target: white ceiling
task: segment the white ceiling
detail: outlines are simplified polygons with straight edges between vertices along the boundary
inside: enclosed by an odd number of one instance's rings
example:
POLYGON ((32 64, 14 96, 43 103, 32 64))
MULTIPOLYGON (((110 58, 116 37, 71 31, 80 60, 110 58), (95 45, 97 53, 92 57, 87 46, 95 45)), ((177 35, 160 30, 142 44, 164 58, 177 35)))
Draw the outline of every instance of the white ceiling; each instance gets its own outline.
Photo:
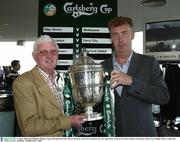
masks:
MULTIPOLYGON (((38 24, 38 0, 0 0, 0 41, 6 41, 27 40, 35 40, 37 36, 38 24)), ((141 0, 118 0, 118 15, 127 16, 131 16, 134 21, 135 31, 138 31, 143 30, 143 23, 152 19, 157 20, 162 20, 166 19, 179 18, 180 20, 180 0, 167 0, 168 2, 165 6, 161 7, 152 8, 146 7, 141 6, 140 4, 141 0)))

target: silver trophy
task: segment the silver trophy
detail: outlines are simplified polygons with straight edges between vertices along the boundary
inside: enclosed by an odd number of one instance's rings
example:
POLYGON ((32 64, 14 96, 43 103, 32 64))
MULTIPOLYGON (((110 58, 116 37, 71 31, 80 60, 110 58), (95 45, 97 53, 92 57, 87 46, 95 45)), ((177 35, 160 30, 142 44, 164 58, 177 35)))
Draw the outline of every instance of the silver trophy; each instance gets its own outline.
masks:
POLYGON ((103 93, 103 69, 102 65, 98 64, 96 64, 92 58, 88 56, 86 51, 83 47, 83 49, 81 52, 80 57, 76 63, 76 64, 73 65, 69 67, 69 71, 68 71, 72 85, 73 95, 74 100, 81 104, 81 105, 84 109, 84 112, 86 116, 86 121, 91 121, 98 120, 103 118, 101 113, 93 112, 93 108, 94 106, 99 104, 101 101, 103 93))

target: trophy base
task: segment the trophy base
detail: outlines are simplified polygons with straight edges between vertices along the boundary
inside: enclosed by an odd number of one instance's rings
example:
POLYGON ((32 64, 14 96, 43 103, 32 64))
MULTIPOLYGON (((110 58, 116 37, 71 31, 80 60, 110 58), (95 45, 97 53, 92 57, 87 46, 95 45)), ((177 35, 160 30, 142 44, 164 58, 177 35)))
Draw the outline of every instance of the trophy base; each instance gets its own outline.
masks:
POLYGON ((87 117, 83 119, 86 121, 94 121, 103 119, 103 117, 101 113, 94 112, 90 114, 85 114, 86 116, 87 117))

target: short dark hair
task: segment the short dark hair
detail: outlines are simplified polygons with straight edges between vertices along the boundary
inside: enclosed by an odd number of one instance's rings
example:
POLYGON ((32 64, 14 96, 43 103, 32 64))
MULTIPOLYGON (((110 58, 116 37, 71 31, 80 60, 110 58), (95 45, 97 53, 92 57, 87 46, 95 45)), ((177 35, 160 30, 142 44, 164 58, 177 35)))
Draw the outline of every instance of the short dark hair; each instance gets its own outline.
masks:
POLYGON ((120 17, 116 17, 114 18, 108 22, 108 27, 110 31, 111 29, 111 28, 120 26, 126 24, 128 24, 132 29, 133 27, 133 22, 131 18, 127 17, 119 16, 120 17))
POLYGON ((14 60, 11 62, 11 66, 15 66, 21 61, 17 60, 14 60))

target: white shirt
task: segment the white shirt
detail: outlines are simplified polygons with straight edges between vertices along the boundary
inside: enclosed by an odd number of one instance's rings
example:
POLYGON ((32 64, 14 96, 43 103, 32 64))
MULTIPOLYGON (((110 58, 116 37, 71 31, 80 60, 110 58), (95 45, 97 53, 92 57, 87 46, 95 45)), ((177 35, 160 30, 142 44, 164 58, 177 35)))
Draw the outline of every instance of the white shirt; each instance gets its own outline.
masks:
MULTIPOLYGON (((119 71, 125 73, 127 73, 129 66, 130 62, 133 52, 132 52, 125 64, 121 65, 117 62, 116 61, 114 56, 113 58, 113 62, 112 60, 113 64, 113 70, 119 71)), ((123 87, 124 86, 120 85, 115 88, 119 95, 121 96, 122 91, 123 87)))
POLYGON ((63 75, 58 74, 55 70, 54 77, 52 77, 46 73, 38 67, 38 69, 40 73, 43 77, 45 81, 46 81, 48 85, 51 89, 53 93, 56 97, 57 100, 60 107, 61 108, 63 109, 64 107, 64 101, 63 92, 64 84, 64 80, 62 76, 63 75))

